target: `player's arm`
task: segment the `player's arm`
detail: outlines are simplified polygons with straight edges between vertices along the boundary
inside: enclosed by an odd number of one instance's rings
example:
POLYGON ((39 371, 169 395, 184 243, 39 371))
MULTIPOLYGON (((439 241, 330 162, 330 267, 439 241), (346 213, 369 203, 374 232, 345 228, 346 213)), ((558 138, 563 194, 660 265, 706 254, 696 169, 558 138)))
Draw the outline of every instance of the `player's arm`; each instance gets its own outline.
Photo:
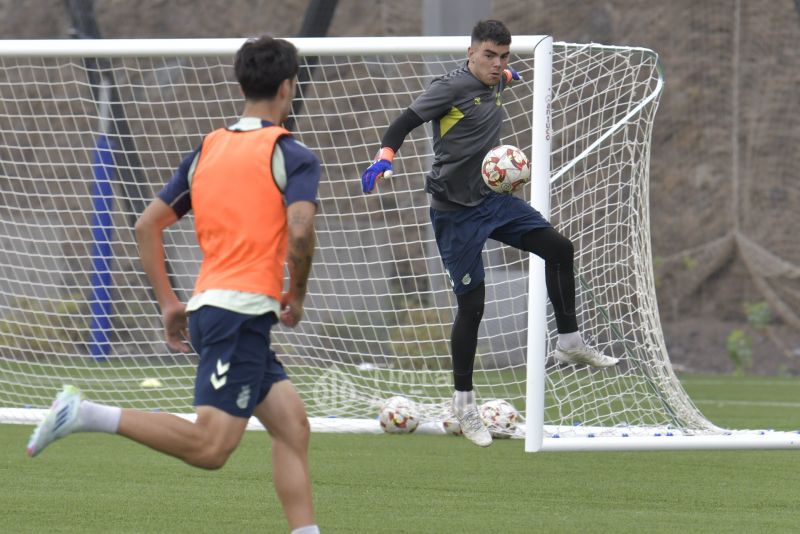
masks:
POLYGON ((441 77, 434 80, 431 84, 399 117, 394 120, 387 130, 382 140, 382 147, 375 161, 362 175, 362 191, 367 193, 373 190, 378 179, 382 176, 390 176, 394 154, 399 149, 408 133, 424 123, 442 116, 452 108, 456 93, 450 85, 451 81, 449 77, 441 77))
POLYGON ((190 185, 190 175, 199 157, 200 150, 196 149, 182 161, 175 174, 143 212, 135 224, 135 233, 141 262, 144 270, 152 286, 161 311, 167 344, 171 349, 181 352, 188 352, 189 348, 184 341, 187 337, 185 305, 179 301, 170 283, 166 268, 163 235, 164 230, 173 224, 191 209, 190 185))
POLYGON ((136 222, 135 231, 141 263, 152 286, 161 311, 165 329, 167 345, 174 350, 187 353, 188 347, 184 342, 186 335, 186 326, 185 307, 179 300, 170 284, 166 269, 163 236, 164 229, 176 222, 178 218, 173 209, 160 198, 156 198, 150 203, 136 222))
POLYGON ((302 320, 303 304, 307 291, 308 280, 311 268, 315 245, 314 219, 316 212, 316 204, 309 201, 297 201, 287 207, 288 246, 287 251, 287 264, 289 275, 289 282, 288 291, 283 296, 281 303, 281 322, 288 326, 293 327, 302 320))
POLYGON ((425 122, 411 108, 407 108, 403 113, 392 122, 382 138, 381 147, 373 163, 362 173, 362 191, 367 194, 373 190, 378 180, 382 177, 390 178, 392 174, 392 163, 395 154, 403 143, 406 136, 413 130, 425 122))
POLYGON ((287 326, 294 327, 301 321, 303 313, 303 305, 306 294, 315 246, 314 218, 317 210, 317 196, 320 177, 320 163, 314 154, 304 145, 292 138, 282 138, 273 155, 273 174, 280 177, 276 182, 284 184, 281 188, 287 207, 286 211, 288 240, 286 260, 289 276, 288 290, 282 295, 280 321, 287 326))

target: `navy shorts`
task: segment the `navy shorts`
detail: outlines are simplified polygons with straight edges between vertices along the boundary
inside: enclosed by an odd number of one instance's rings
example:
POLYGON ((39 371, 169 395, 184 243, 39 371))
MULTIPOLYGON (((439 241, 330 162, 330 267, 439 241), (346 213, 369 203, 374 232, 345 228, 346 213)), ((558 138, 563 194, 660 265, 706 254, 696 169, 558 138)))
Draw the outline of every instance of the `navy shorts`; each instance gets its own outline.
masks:
POLYGON ((189 314, 189 328, 192 345, 200 357, 195 384, 195 406, 213 406, 233 416, 249 418, 258 404, 264 399, 274 383, 288 378, 282 365, 270 347, 270 329, 277 321, 275 314, 247 315, 212 306, 204 306, 189 314))
POLYGON ((430 216, 438 248, 444 265, 456 295, 467 293, 484 281, 484 269, 482 253, 486 240, 491 238, 516 248, 521 248, 521 238, 529 230, 553 227, 540 213, 519 197, 511 195, 491 193, 480 205, 451 211, 430 209, 430 216))

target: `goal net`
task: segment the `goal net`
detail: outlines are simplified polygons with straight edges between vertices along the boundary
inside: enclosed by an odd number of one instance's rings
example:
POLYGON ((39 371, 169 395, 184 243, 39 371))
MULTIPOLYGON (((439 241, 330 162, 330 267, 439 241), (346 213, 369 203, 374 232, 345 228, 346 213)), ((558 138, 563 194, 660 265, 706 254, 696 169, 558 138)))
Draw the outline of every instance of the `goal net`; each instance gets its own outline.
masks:
MULTIPOLYGON (((0 242, 0 421, 35 422, 65 382, 78 386, 88 398, 125 407, 191 414, 196 355, 169 354, 164 344, 159 312, 139 262, 132 227, 137 216, 171 175, 183 155, 195 148, 207 131, 233 123, 242 109, 230 63, 241 39, 204 40, 3 42, 0 46, 0 242)), ((542 137, 550 140, 550 219, 575 244, 579 323, 585 335, 605 353, 621 358, 621 365, 608 371, 558 365, 548 357, 556 331, 551 312, 547 314, 548 339, 528 344, 528 289, 543 282, 525 254, 489 240, 485 250, 487 304, 479 336, 475 381, 478 400, 506 399, 521 413, 516 435, 523 435, 525 411, 543 410, 545 445, 569 437, 723 434, 697 411, 673 373, 661 333, 654 291, 648 215, 648 171, 651 132, 663 81, 655 53, 642 49, 556 43, 552 45, 552 89, 546 96, 533 93, 534 50, 543 37, 514 36, 512 64, 527 82, 502 95, 507 116, 502 141, 533 153, 532 111, 538 99, 551 110, 542 137), (527 361, 544 372, 543 406, 526 406, 527 361)), ((381 401, 395 394, 409 397, 421 408, 423 431, 439 432, 452 395, 449 338, 455 302, 432 235, 423 184, 432 156, 428 125, 411 133, 395 160, 395 177, 379 184, 377 194, 361 194, 359 175, 370 162, 389 123, 424 90, 432 78, 463 64, 468 41, 463 38, 295 39, 304 60, 298 105, 291 119, 297 137, 316 152, 322 162, 317 223, 317 247, 303 321, 296 329, 276 328, 272 342, 304 400, 315 431, 380 431, 376 418, 381 401)), ((166 232, 168 273, 181 298, 188 299, 200 261, 190 215, 166 232)), ((521 194, 531 199, 530 185, 521 194)))

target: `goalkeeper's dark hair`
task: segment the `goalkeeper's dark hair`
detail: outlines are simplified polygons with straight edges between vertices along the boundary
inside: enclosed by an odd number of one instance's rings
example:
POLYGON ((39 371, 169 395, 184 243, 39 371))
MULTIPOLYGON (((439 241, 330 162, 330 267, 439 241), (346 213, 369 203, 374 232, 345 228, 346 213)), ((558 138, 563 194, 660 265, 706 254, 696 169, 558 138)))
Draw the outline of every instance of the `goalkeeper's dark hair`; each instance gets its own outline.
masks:
POLYGON ((511 45, 511 34, 505 25, 500 21, 491 19, 479 21, 474 27, 472 31, 471 39, 473 46, 486 41, 490 41, 498 45, 511 45))
POLYGON ((280 85, 284 80, 293 78, 297 75, 299 68, 299 60, 296 47, 288 41, 267 36, 263 36, 256 39, 248 39, 236 53, 234 62, 235 74, 246 99, 251 100, 259 100, 275 98, 280 85))

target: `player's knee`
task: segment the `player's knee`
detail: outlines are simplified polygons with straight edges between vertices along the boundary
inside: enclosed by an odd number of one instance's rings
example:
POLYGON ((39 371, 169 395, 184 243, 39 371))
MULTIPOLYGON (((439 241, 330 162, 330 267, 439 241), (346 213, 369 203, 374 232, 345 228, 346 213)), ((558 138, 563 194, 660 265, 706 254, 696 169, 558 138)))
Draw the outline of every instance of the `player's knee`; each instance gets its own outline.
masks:
POLYGON ((458 312, 460 318, 468 320, 480 321, 484 312, 485 294, 485 286, 483 282, 470 292, 457 296, 458 312))
POLYGON ((552 247, 550 252, 545 258, 545 263, 552 263, 564 265, 571 264, 574 258, 574 246, 571 240, 560 234, 556 234, 552 240, 552 247))
POLYGON ((216 470, 222 468, 230 457, 235 448, 221 443, 209 443, 199 449, 194 459, 193 465, 210 470, 216 470))
POLYGON ((206 431, 196 437, 191 451, 185 459, 191 465, 205 469, 214 470, 222 468, 232 454, 238 444, 238 440, 233 440, 228 436, 215 432, 210 432, 206 431))
POLYGON ((295 433, 303 442, 307 442, 310 436, 311 429, 310 428, 310 424, 308 418, 304 411, 302 416, 297 417, 295 423, 296 428, 295 433))
POLYGON ((310 424, 304 409, 295 412, 290 415, 287 420, 287 423, 284 429, 284 435, 288 435, 292 438, 297 438, 301 440, 307 440, 310 434, 310 424))
POLYGON ((571 240, 558 232, 552 228, 542 228, 529 231, 523 236, 521 241, 522 249, 532 253, 544 259, 546 263, 563 265, 572 263, 574 258, 574 246, 571 240))
POLYGON ((310 435, 310 424, 304 409, 299 410, 293 410, 281 419, 280 425, 267 428, 273 439, 281 440, 292 448, 297 448, 302 449, 306 448, 310 435))

